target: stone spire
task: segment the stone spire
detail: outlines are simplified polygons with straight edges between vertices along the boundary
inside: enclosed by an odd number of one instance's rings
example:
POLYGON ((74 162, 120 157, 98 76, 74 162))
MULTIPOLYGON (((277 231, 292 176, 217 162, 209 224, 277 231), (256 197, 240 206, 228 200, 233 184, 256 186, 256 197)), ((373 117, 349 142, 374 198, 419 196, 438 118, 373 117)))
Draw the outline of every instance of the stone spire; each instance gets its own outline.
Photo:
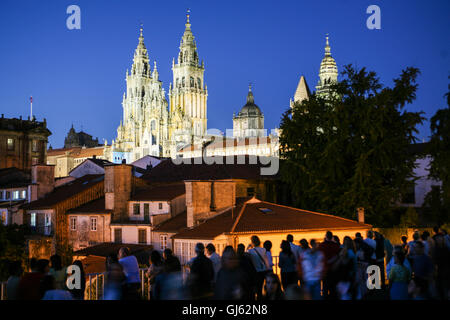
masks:
POLYGON ((180 47, 179 46, 180 51, 178 59, 178 63, 183 63, 192 65, 197 66, 199 65, 199 61, 197 51, 197 49, 194 36, 191 29, 190 16, 190 10, 188 9, 186 16, 185 30, 181 40, 180 47))
POLYGON ((301 102, 304 100, 308 100, 310 95, 310 91, 305 78, 303 75, 300 78, 297 88, 294 95, 294 102, 301 102))
POLYGON ((131 72, 133 75, 136 74, 148 77, 150 73, 150 69, 149 62, 148 52, 144 43, 143 29, 143 25, 141 23, 140 30, 139 41, 136 49, 135 50, 133 61, 132 70, 131 72))

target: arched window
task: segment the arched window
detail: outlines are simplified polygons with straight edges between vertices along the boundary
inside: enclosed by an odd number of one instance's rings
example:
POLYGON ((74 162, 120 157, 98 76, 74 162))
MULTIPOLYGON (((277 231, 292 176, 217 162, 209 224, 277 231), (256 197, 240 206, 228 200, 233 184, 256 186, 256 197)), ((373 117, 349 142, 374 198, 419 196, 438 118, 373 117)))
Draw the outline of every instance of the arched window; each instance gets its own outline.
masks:
POLYGON ((152 131, 156 129, 156 122, 157 121, 153 120, 151 122, 151 129, 152 131))
POLYGON ((190 87, 194 87, 194 78, 192 77, 190 77, 190 87))
POLYGON ((175 87, 179 87, 179 78, 176 78, 176 80, 175 87))
POLYGON ((185 87, 185 77, 182 77, 182 87, 185 87))
POLYGON ((156 141, 156 137, 153 133, 152 136, 152 145, 156 145, 157 144, 156 141))
POLYGON ((201 79, 199 78, 197 78, 197 85, 200 90, 202 88, 201 83, 201 79))
POLYGON ((180 63, 184 62, 183 61, 183 54, 181 51, 179 57, 180 63))

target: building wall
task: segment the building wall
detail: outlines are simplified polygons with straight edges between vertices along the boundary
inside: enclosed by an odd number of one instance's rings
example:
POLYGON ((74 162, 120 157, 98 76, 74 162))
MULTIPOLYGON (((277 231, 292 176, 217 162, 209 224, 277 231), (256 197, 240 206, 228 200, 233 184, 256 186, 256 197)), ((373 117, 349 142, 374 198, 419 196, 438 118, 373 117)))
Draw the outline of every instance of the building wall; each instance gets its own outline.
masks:
POLYGON ((164 232, 158 232, 152 231, 151 236, 151 238, 152 244, 155 250, 159 250, 161 252, 165 249, 167 248, 172 249, 173 253, 174 251, 173 240, 170 238, 176 233, 164 232), (161 236, 163 236, 167 239, 165 248, 162 245, 161 240, 161 236))
POLYGON ((111 242, 111 237, 110 222, 111 218, 109 214, 72 214, 68 215, 68 234, 69 244, 72 245, 74 250, 77 250, 100 243, 107 242, 111 242), (91 230, 91 218, 97 218, 97 226, 96 231, 91 230), (76 218, 76 230, 71 230, 71 218, 76 218))
POLYGON ((151 227, 149 226, 133 225, 115 225, 111 226, 111 242, 115 242, 114 234, 115 232, 114 230, 119 228, 122 229, 122 243, 125 244, 139 244, 139 230, 141 229, 145 229, 146 231, 146 238, 147 244, 151 244, 151 227))
POLYGON ((170 210, 170 206, 168 202, 166 201, 129 201, 129 205, 128 209, 129 215, 129 219, 134 221, 135 220, 143 221, 144 219, 144 206, 145 204, 149 204, 149 215, 169 214, 170 210), (134 205, 138 203, 140 208, 139 215, 135 215, 134 212, 134 205), (162 209, 159 209, 159 204, 161 203, 162 205, 162 209))

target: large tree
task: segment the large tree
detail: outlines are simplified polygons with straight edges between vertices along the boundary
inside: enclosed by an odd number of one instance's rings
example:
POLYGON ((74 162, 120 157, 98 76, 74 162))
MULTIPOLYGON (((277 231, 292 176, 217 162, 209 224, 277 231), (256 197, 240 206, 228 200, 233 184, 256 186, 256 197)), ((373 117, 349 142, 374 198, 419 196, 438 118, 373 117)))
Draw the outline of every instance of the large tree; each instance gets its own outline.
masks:
POLYGON ((440 224, 450 222, 450 84, 449 91, 446 95, 447 101, 447 108, 439 109, 431 119, 430 123, 431 135, 429 152, 431 156, 430 169, 430 177, 442 182, 441 188, 435 188, 428 194, 425 202, 426 212, 431 214, 431 218, 440 224))
POLYGON ((333 94, 323 97, 312 94, 310 98, 294 105, 293 109, 285 112, 280 128, 282 133, 280 139, 281 155, 284 159, 281 169, 282 179, 289 185, 295 205, 299 207, 354 218, 358 207, 365 207, 366 222, 382 224, 392 211, 392 205, 406 193, 409 180, 413 179, 415 157, 407 151, 410 144, 415 142, 416 126, 424 120, 420 112, 408 112, 404 107, 415 100, 417 87, 416 80, 420 70, 411 67, 403 70, 399 78, 394 79, 394 86, 390 88, 382 85, 374 72, 370 72, 363 68, 358 70, 348 64, 342 73, 343 80, 331 87, 333 94))

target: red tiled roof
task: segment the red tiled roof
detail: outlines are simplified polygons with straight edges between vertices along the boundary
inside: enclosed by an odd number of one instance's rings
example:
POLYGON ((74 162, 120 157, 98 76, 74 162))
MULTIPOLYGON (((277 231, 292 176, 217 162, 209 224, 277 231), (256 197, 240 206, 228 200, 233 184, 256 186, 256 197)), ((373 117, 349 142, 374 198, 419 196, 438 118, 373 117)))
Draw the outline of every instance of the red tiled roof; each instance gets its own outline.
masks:
POLYGON ((54 189, 53 191, 43 198, 39 199, 27 204, 23 205, 22 208, 27 210, 46 209, 50 209, 57 204, 97 184, 103 182, 104 178, 104 175, 86 175, 63 185, 54 189))
POLYGON ((187 227, 187 212, 185 211, 165 221, 156 226, 153 230, 153 232, 162 232, 175 233, 187 227))
POLYGON ((73 214, 92 213, 110 213, 113 211, 105 209, 105 197, 101 197, 101 198, 91 201, 76 208, 71 209, 66 212, 68 214, 73 214))
POLYGON ((372 226, 336 216, 304 210, 252 199, 241 206, 235 207, 233 213, 229 210, 200 224, 192 229, 184 229, 172 237, 176 239, 213 239, 219 235, 225 233, 230 234, 272 232, 302 231, 317 230, 358 229, 370 229, 372 226))
MULTIPOLYGON (((184 159, 184 161, 189 161, 189 163, 176 164, 171 160, 164 161, 154 168, 148 173, 140 177, 150 182, 171 182, 189 180, 211 180, 234 179, 274 180, 278 178, 278 173, 275 175, 261 175, 261 168, 266 167, 258 160, 256 164, 250 164, 250 158, 247 154, 246 156, 241 157, 245 159, 244 164, 238 164, 238 156, 224 157, 210 157, 205 159, 201 158, 184 159), (211 163, 213 158, 223 160, 223 164, 211 163), (234 164, 226 164, 231 161, 234 164)), ((264 157, 257 157, 258 159, 264 157)))
POLYGON ((131 197, 130 201, 169 201, 181 195, 185 194, 185 187, 184 183, 182 184, 176 184, 164 186, 150 187, 141 191, 137 192, 134 196, 131 197))

